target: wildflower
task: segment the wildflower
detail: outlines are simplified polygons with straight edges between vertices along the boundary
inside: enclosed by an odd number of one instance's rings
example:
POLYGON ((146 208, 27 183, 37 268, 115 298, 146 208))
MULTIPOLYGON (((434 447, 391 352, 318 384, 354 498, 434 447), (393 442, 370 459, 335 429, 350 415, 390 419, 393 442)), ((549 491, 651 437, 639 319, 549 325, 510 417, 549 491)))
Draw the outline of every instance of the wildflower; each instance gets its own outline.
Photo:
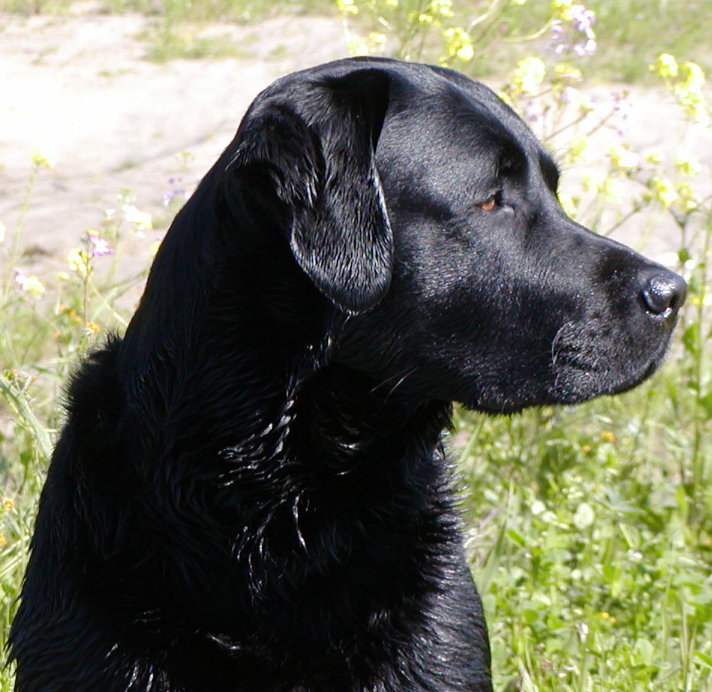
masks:
POLYGON ((361 56, 368 55, 370 51, 367 42, 362 38, 353 34, 347 42, 349 53, 355 56, 361 56))
POLYGON ((15 507, 14 501, 10 498, 6 498, 3 504, 5 511, 12 511, 15 507))
POLYGON ((533 516, 538 516, 544 513, 546 509, 545 504, 541 501, 537 499, 532 502, 530 509, 533 516))
POLYGON ((619 178, 609 176, 605 178, 600 186, 599 190, 605 199, 613 205, 619 205, 621 202, 623 194, 623 189, 619 178))
POLYGON ((595 515, 593 508, 587 502, 581 502, 578 506, 573 518, 573 523, 576 528, 581 531, 589 527, 594 523, 595 515))
POLYGON ((546 68, 544 63, 540 58, 534 57, 526 57, 519 61, 511 77, 510 81, 514 88, 516 93, 533 95, 537 94, 540 90, 546 74, 546 68))
POLYGON ((140 230, 152 230, 152 218, 149 213, 140 211, 133 203, 125 203, 122 207, 122 213, 125 220, 135 225, 140 230))
POLYGON ((593 31, 593 25, 595 22, 595 13, 580 4, 573 4, 569 11, 571 20, 575 29, 583 34, 589 39, 595 38, 595 35, 593 31))
POLYGON ((99 257, 108 255, 112 255, 114 251, 106 240, 89 231, 87 237, 92 257, 99 257))
POLYGON ((562 208, 568 216, 575 217, 577 213, 578 209, 578 198, 573 197, 565 194, 559 194, 559 201, 562 208))
POLYGON ((164 206, 168 207, 175 198, 183 198, 183 201, 187 200, 189 196, 187 190, 183 187, 181 178, 170 177, 168 181, 171 187, 163 196, 163 200, 164 206))
POLYGON ((677 77, 679 72, 679 67, 675 56, 668 53, 661 53, 658 56, 655 64, 650 67, 651 71, 655 72, 660 76, 668 79, 677 77))
POLYGON ((100 327, 94 322, 90 321, 86 323, 86 327, 87 333, 97 333, 100 331, 100 327))
POLYGON ((638 168, 640 165, 640 160, 639 156, 627 148, 617 143, 609 147, 608 154, 612 162, 615 167, 624 171, 629 171, 638 168))
POLYGON ((684 75, 682 81, 673 87, 673 91, 685 114, 694 119, 699 119, 705 111, 706 104, 703 91, 706 79, 703 71, 696 63, 690 62, 685 62, 682 67, 681 74, 684 75))
POLYGON ((77 274, 82 278, 86 278, 90 272, 90 255, 84 250, 80 248, 75 248, 70 250, 67 256, 67 262, 71 271, 77 274))
POLYGON ((23 292, 35 299, 41 298, 46 289, 40 280, 36 276, 32 275, 28 276, 16 269, 15 281, 20 287, 23 292))
POLYGON ((578 136, 573 138, 569 141, 565 157, 565 161, 570 164, 576 163, 585 160, 589 147, 589 141, 587 137, 578 135, 578 136))
POLYGON ((42 167, 49 169, 53 168, 56 164, 56 154, 47 150, 42 151, 38 147, 31 152, 31 158, 34 165, 39 168, 42 167))
POLYGON ((655 176, 649 181, 648 185, 654 198, 660 203, 663 208, 668 209, 677 201, 678 195, 672 183, 665 176, 655 176))
POLYGON ((359 13, 359 10, 355 3, 355 0, 337 0, 337 7, 339 11, 343 14, 348 15, 355 15, 359 13))
POLYGON ((565 16, 570 10, 573 4, 573 0, 552 0, 551 6, 554 13, 560 16, 565 16))
POLYGON ((594 55, 597 49, 596 35, 593 26, 595 22, 595 14, 580 3, 574 3, 569 0, 554 0, 552 6, 556 19, 551 23, 549 44, 553 47, 554 52, 559 55, 573 51, 578 56, 594 55))
POLYGON ((420 13, 418 16, 418 23, 421 24, 425 25, 432 24, 434 19, 432 15, 427 13, 420 13))
POLYGON ((605 430, 603 431, 602 431, 600 436, 601 436, 602 441, 610 443, 615 443, 616 441, 616 437, 614 433, 610 431, 605 430))
POLYGON ((677 156, 675 157, 674 164, 679 173, 687 177, 691 177, 700 172, 700 165, 698 159, 688 152, 678 152, 677 156))
POLYGON ((561 81, 580 82, 583 78, 581 71, 576 67, 566 63, 560 63, 555 66, 554 70, 555 78, 561 81))
POLYGON ((1 532, 0 534, 0 548, 3 548, 7 546, 8 545, 8 541, 7 540, 1 532))
POLYGON ((439 15, 443 17, 453 17, 454 14, 452 9, 453 5, 452 0, 431 0, 430 7, 430 12, 435 15, 439 15))
POLYGON ((367 37, 370 44, 375 51, 382 50, 386 42, 387 38, 385 34, 378 32, 370 32, 367 37))
POLYGON ((446 43, 448 57, 456 57, 466 62, 472 60, 474 56, 474 49, 471 38, 465 30, 459 27, 450 27, 443 33, 446 43))
POLYGON ((676 188, 678 196, 678 202, 685 212, 691 212, 699 208, 699 204, 697 198, 696 192, 692 186, 685 182, 677 184, 676 188))

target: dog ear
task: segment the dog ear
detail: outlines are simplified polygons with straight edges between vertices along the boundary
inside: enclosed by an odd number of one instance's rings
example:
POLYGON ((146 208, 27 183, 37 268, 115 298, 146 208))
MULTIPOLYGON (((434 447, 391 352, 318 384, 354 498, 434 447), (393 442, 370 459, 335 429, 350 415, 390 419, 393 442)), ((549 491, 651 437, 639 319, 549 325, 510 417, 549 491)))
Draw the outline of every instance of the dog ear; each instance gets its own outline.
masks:
POLYGON ((303 271, 328 299, 344 310, 356 312, 377 304, 388 289, 392 274, 393 240, 374 155, 388 103, 389 79, 383 71, 361 69, 339 76, 266 92, 257 99, 244 119, 236 138, 234 154, 228 167, 231 184, 227 194, 237 196, 242 214, 248 213, 260 228, 275 223, 276 216, 284 219, 292 254, 303 271))

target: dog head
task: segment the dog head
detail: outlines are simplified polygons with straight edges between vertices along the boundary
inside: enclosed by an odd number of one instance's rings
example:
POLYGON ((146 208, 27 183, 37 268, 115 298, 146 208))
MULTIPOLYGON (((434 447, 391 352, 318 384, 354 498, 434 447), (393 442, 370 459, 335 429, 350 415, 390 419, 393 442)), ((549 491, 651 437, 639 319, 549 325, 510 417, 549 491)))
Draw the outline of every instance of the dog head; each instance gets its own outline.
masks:
POLYGON ((508 412, 534 405, 577 402, 631 388, 651 374, 662 361, 686 288, 682 278, 614 241, 598 236, 568 218, 557 201, 558 168, 522 120, 486 87, 446 69, 375 59, 351 59, 282 78, 255 100, 230 150, 223 195, 234 219, 257 235, 276 225, 300 271, 338 313, 347 316, 334 359, 380 382, 424 399, 454 400, 483 411, 508 412))

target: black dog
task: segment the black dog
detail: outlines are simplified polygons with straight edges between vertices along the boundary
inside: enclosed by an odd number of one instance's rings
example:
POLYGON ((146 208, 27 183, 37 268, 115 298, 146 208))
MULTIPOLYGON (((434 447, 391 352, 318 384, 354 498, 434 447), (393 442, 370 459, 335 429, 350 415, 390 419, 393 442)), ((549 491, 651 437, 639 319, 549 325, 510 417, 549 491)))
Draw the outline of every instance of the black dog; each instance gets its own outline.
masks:
POLYGON ((683 279, 616 243, 594 235, 567 218, 556 201, 557 168, 521 120, 486 88, 448 70, 385 60, 354 58, 279 79, 255 100, 233 141, 176 219, 155 261, 142 302, 123 339, 113 339, 82 366, 70 387, 67 423, 55 452, 42 498, 21 605, 10 636, 19 692, 428 692, 491 690, 488 643, 482 609, 467 567, 439 434, 448 421, 452 401, 495 414, 550 403, 573 403, 631 388, 648 376, 662 360, 685 289, 683 279))

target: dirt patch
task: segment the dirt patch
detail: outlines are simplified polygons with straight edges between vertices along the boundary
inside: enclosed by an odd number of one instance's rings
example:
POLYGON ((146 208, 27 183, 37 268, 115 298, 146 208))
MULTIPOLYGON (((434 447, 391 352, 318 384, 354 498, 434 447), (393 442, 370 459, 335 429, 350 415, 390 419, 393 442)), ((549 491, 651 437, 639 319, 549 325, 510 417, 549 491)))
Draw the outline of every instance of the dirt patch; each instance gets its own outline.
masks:
MULTIPOLYGON (((153 214, 159 226, 167 214, 162 198, 171 186, 169 179, 180 175, 183 187, 192 188, 231 139, 246 108, 258 92, 282 73, 346 55, 340 24, 330 18, 275 18, 255 27, 230 27, 231 36, 253 56, 248 59, 177 60, 161 65, 144 60, 147 46, 136 37, 146 29, 147 19, 139 15, 117 16, 86 15, 78 17, 36 17, 26 21, 12 16, 0 16, 0 61, 2 76, 2 107, 0 111, 0 219, 10 232, 14 227, 31 169, 31 152, 36 149, 56 156, 56 167, 42 171, 36 180, 22 238, 31 255, 23 259, 23 267, 34 270, 33 264, 49 268, 75 246, 85 231, 100 224, 105 209, 116 208, 118 190, 129 187, 138 207, 153 214)), ((142 251, 135 247, 138 262, 142 251)))

